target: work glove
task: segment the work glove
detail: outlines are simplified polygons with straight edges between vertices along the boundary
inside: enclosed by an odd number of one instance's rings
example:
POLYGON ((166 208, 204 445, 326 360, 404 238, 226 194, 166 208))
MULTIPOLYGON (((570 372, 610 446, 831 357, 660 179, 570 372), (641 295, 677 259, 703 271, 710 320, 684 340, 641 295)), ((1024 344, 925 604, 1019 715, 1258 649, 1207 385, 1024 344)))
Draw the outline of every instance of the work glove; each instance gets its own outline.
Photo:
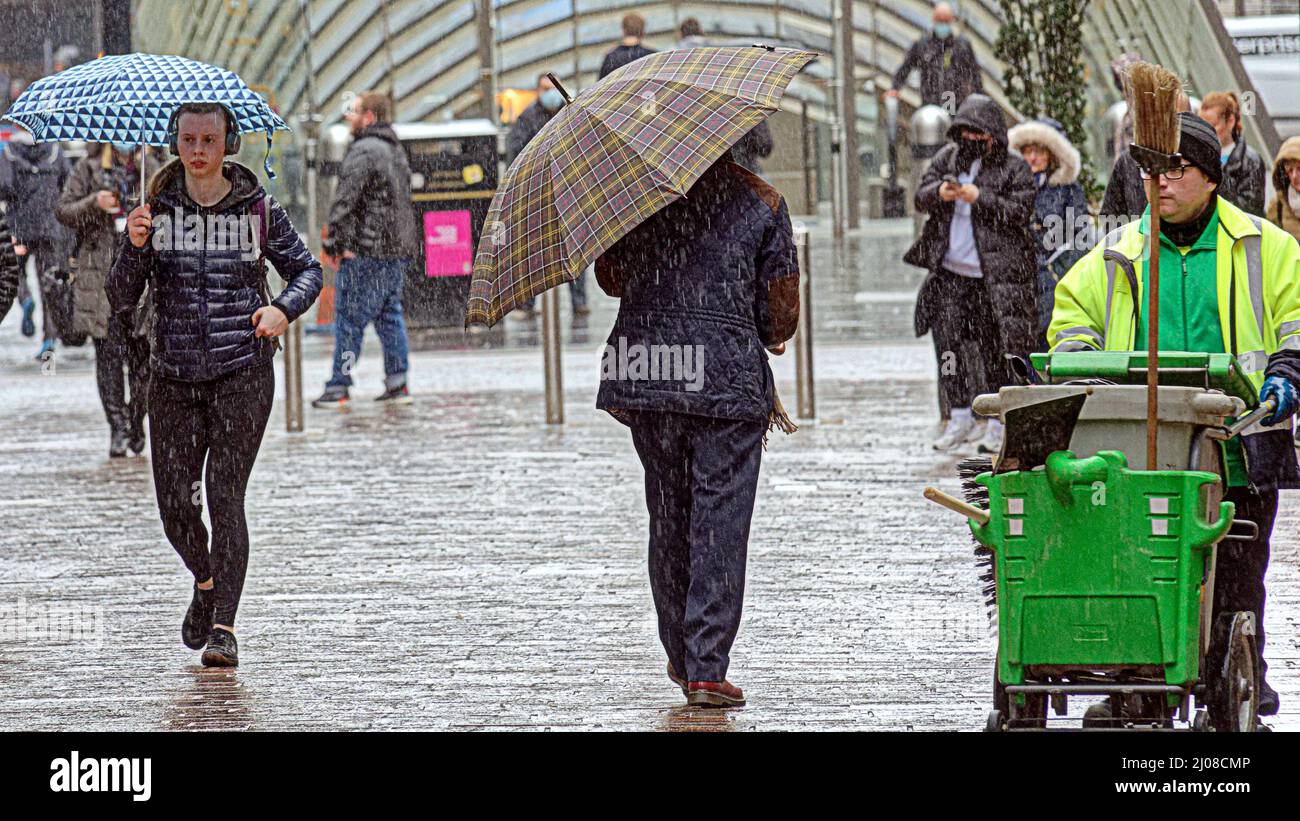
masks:
POLYGON ((1273 400, 1276 406, 1272 413, 1262 421, 1269 426, 1275 425, 1295 414, 1300 405, 1300 399, 1294 386, 1287 378, 1278 376, 1272 376, 1266 378, 1260 392, 1260 401, 1273 400))

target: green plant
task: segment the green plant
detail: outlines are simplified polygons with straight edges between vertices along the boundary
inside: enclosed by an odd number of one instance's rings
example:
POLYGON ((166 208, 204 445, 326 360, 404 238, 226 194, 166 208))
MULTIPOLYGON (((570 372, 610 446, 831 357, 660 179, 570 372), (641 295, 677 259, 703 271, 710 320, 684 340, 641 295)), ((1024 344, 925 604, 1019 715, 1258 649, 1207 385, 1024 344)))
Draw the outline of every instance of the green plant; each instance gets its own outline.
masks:
POLYGON ((1089 200, 1098 199, 1101 191, 1087 148, 1084 121, 1086 113, 1085 66, 1082 55, 1082 25, 1089 0, 999 0, 1003 21, 995 46, 995 56, 1004 63, 1003 82, 1009 101, 1025 117, 1051 116, 1062 124, 1069 139, 1081 154, 1080 182, 1089 200))

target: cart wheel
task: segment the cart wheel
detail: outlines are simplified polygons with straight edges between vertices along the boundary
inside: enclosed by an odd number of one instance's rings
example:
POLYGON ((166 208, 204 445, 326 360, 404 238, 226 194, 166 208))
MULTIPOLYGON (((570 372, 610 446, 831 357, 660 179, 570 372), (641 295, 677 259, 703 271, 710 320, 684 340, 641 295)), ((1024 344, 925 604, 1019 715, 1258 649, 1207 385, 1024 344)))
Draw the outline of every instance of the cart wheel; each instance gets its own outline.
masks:
POLYGON ((1255 638, 1246 631, 1246 620, 1238 618, 1238 614, 1222 614, 1216 624, 1219 653, 1211 658, 1216 667, 1209 700, 1209 719, 1217 732, 1255 732, 1258 721, 1258 677, 1255 638))
POLYGON ((1001 711, 995 709, 988 714, 985 730, 985 732, 1003 732, 1005 729, 1005 714, 1001 711))

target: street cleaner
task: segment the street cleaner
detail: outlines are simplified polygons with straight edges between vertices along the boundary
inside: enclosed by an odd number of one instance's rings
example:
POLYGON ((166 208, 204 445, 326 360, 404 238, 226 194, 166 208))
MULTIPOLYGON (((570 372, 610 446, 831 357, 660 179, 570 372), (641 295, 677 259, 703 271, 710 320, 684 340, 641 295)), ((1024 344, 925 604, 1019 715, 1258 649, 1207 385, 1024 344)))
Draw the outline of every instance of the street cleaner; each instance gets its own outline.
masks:
MULTIPOLYGON (((1257 523, 1259 535, 1251 541, 1224 541, 1218 545, 1213 612, 1251 611, 1255 614, 1260 676, 1259 716, 1275 715, 1280 707, 1277 694, 1265 679, 1264 642, 1265 580, 1279 489, 1300 487, 1292 430, 1300 378, 1300 247, 1291 235, 1217 196, 1222 177, 1219 142, 1213 128, 1197 115, 1180 113, 1179 166, 1159 176, 1159 294, 1158 337, 1160 350, 1232 354, 1262 401, 1275 401, 1273 413, 1223 444, 1227 500, 1236 504, 1237 516, 1257 523)), ((1150 214, 1149 207, 1141 218, 1112 232, 1069 271, 1057 287, 1048 339, 1052 351, 1147 351, 1147 272, 1144 260, 1150 214)))

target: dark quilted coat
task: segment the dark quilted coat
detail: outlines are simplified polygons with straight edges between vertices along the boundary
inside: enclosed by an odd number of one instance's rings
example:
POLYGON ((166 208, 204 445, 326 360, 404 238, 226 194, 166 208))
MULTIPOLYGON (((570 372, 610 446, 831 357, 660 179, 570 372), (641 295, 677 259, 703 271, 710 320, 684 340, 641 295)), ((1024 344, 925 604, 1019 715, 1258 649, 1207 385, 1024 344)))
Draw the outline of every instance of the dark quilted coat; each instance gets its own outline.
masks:
POLYGON ((23 271, 14 252, 9 228, 4 214, 0 212, 0 319, 3 319, 12 304, 18 290, 19 279, 23 271))
POLYGON ((606 292, 621 299, 618 316, 610 335, 596 404, 600 409, 664 411, 767 423, 773 404, 773 381, 765 349, 792 337, 798 320, 798 264, 785 200, 761 179, 732 162, 716 162, 683 197, 661 210, 616 243, 596 263, 597 280, 606 292), (702 380, 610 378, 605 362, 636 346, 649 352, 651 346, 698 346, 702 368, 702 380))
MULTIPOLYGON (((272 358, 274 351, 270 339, 255 337, 251 317, 264 304, 258 286, 263 277, 256 255, 243 251, 231 225, 213 221, 217 229, 198 250, 156 249, 153 241, 138 250, 123 233, 118 256, 109 275, 107 289, 114 311, 134 306, 148 280, 156 314, 151 363, 156 375, 184 381, 211 380, 272 358)), ((163 215, 200 214, 206 226, 208 215, 246 217, 254 212, 253 203, 264 198, 267 219, 265 257, 289 284, 272 302, 291 322, 311 307, 323 284, 320 264, 305 246, 281 206, 263 190, 250 169, 228 162, 222 171, 233 184, 231 192, 211 209, 198 206, 186 193, 180 163, 173 163, 162 171, 151 204, 157 234, 163 215)))
MULTIPOLYGON (((960 107, 948 134, 954 139, 962 126, 992 134, 993 144, 973 182, 981 192, 971 209, 974 235, 982 269, 997 316, 1003 350, 1024 353, 1036 344, 1034 331, 1037 309, 1037 263, 1036 242, 1030 230, 1036 194, 1032 173, 1024 158, 1008 150, 1007 132, 1002 111, 994 101, 982 94, 971 94, 960 107)), ((923 336, 940 317, 933 315, 937 271, 949 246, 949 233, 955 205, 942 201, 938 193, 944 176, 966 170, 957 168, 957 146, 952 141, 936 154, 922 177, 914 198, 916 210, 929 214, 921 235, 903 257, 905 262, 929 270, 919 290, 914 320, 916 335, 923 336)))

